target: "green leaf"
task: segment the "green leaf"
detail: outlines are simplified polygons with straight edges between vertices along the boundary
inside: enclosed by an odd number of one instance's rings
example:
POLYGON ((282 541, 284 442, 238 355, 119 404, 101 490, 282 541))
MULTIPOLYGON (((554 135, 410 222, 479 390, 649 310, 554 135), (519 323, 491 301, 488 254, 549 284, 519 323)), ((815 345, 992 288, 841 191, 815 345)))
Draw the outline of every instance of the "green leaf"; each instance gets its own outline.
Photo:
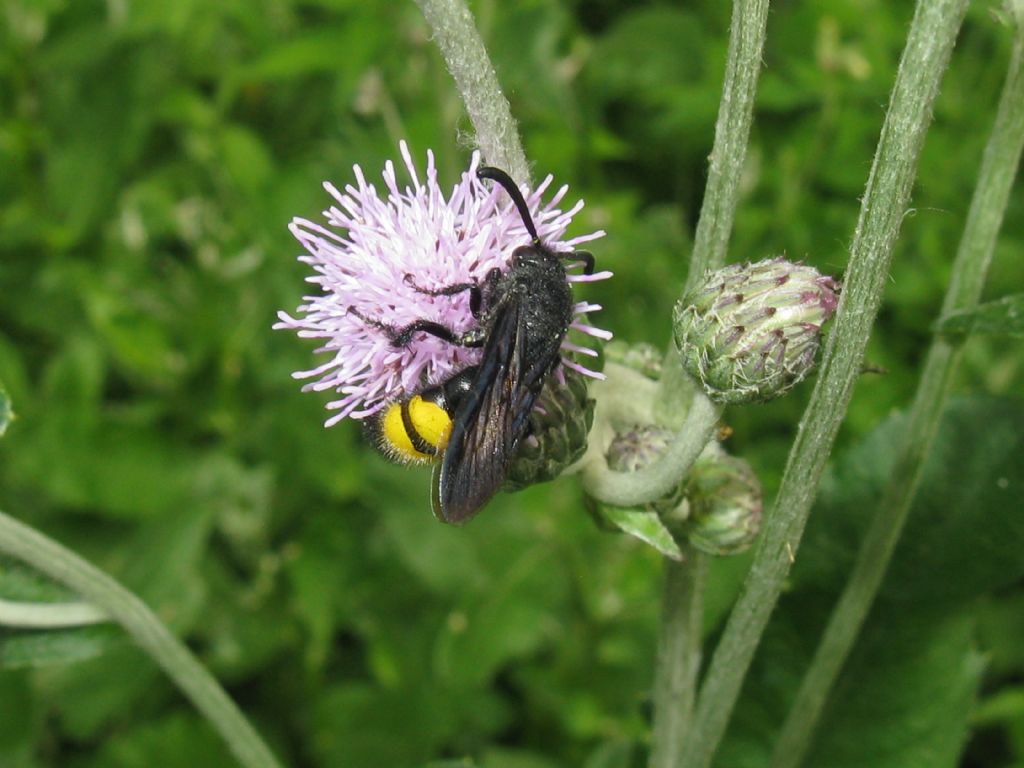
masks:
MULTIPOLYGON (((937 603, 961 602, 1009 584, 1024 576, 1024 559, 1020 555, 1024 532, 1024 515, 1019 514, 1019 501, 1024 495, 1024 407, 1019 401, 988 398, 954 400, 942 419, 934 451, 926 463, 919 490, 879 598, 886 600, 937 603)), ((838 460, 824 482, 792 575, 795 584, 835 590, 850 568, 857 548, 886 482, 904 426, 905 416, 897 416, 880 425, 866 440, 838 460)))
POLYGON ((558 564, 552 551, 541 545, 524 551, 503 576, 490 585, 480 596, 467 602, 462 609, 454 614, 439 638, 437 657, 439 672, 456 687, 481 686, 491 679, 503 664, 533 652, 547 639, 558 636, 560 628, 556 607, 559 598, 551 575, 558 573, 558 564))
POLYGON ((2 381, 0 381, 0 438, 4 435, 8 426, 13 419, 14 415, 11 405, 10 399, 2 381))
POLYGON ((982 304, 972 309, 950 313, 939 319, 934 326, 935 332, 953 335, 965 335, 980 334, 1000 336, 1024 337, 1024 294, 1015 294, 998 300, 982 304))
POLYGON ((257 133, 240 124, 228 124, 222 128, 220 136, 220 155, 224 163, 225 170, 244 193, 255 194, 260 191, 273 175, 274 169, 273 159, 265 143, 257 133))
POLYGON ((0 668, 11 669, 73 663, 96 657, 125 642, 124 634, 120 629, 112 626, 90 626, 64 629, 42 630, 14 630, 0 627, 0 668))
POLYGON ((28 768, 37 764, 32 759, 32 743, 37 734, 40 719, 37 715, 31 688, 29 675, 22 671, 15 672, 3 669, 0 664, 0 712, 4 713, 0 721, 0 764, 14 768, 28 768))
POLYGON ((808 766, 828 764, 837 768, 902 768, 913 765, 955 768, 967 734, 967 724, 985 659, 973 648, 974 621, 970 611, 955 613, 937 612, 931 615, 895 609, 878 612, 834 690, 829 710, 820 727, 818 743, 807 761, 808 766))
POLYGON ((59 720, 62 731, 79 740, 91 739, 137 710, 143 701, 160 701, 171 697, 171 687, 150 659, 132 645, 111 648, 107 653, 74 665, 55 666, 45 670, 46 699, 59 720))
POLYGON ((136 726, 126 730, 119 730, 103 739, 102 747, 90 761, 81 764, 82 768, 103 768, 107 766, 122 768, 145 768, 156 765, 166 768, 217 768, 236 764, 222 741, 208 724, 190 712, 181 712, 156 720, 136 720, 136 726))
POLYGON ((1024 557, 1020 556, 1024 539, 1024 516, 1020 511, 1020 499, 1024 497, 1024 405, 1019 401, 978 399, 957 401, 946 411, 934 452, 891 567, 884 594, 888 600, 943 602, 967 600, 1017 582, 1024 574, 1024 557), (935 574, 947 574, 951 577, 937 580, 935 574))
MULTIPOLYGON (((1024 490, 1024 409, 1019 401, 978 398, 953 401, 942 419, 934 452, 926 464, 918 495, 877 602, 829 700, 808 764, 844 768, 902 768, 906 766, 957 766, 983 665, 975 646, 979 596, 1015 583, 1024 575, 1024 558, 1019 557, 1024 528, 1018 501, 1024 490)), ((776 731, 793 697, 887 479, 904 429, 905 417, 897 416, 881 425, 861 443, 838 458, 824 482, 792 575, 792 590, 783 598, 750 674, 736 721, 718 764, 746 768, 767 763, 776 731)), ((982 627, 990 638, 1005 634, 1011 646, 1016 621, 989 608, 982 627)), ((1018 656, 1007 646, 998 657, 1011 670, 1018 656)))
POLYGON ((614 739, 606 742, 598 746, 589 756, 582 768, 630 768, 634 763, 634 754, 638 751, 632 742, 621 739, 614 739))
MULTIPOLYGON (((958 765, 985 659, 975 651, 973 610, 918 609, 890 606, 874 611, 832 694, 805 765, 835 768, 904 768, 914 766, 953 768, 958 765)), ((834 597, 807 589, 788 596, 772 621, 748 680, 731 729, 716 764, 733 768, 752 768, 767 764, 777 730, 794 694, 834 597)))
POLYGON ((330 689, 314 703, 311 746, 321 765, 336 766, 400 766, 420 763, 427 759, 448 739, 454 725, 451 719, 451 710, 437 693, 422 687, 414 690, 384 689, 361 683, 354 683, 330 689))
POLYGON ((5 555, 0 555, 0 598, 16 601, 47 602, 64 602, 74 600, 78 597, 74 592, 42 575, 19 561, 5 555))
POLYGON ((1012 676, 1024 669, 1024 643, 1020 643, 1024 635, 1024 590, 1019 586, 1012 591, 1005 592, 983 601, 979 610, 979 641, 989 655, 988 674, 994 677, 1012 676))
POLYGON ((1024 687, 1016 686, 1001 691, 979 704, 972 715, 972 724, 980 726, 984 726, 999 723, 1024 722, 1024 687))
POLYGON ((521 749, 493 748, 484 755, 481 762, 481 768, 563 768, 560 764, 538 753, 521 749))
POLYGON ((652 547, 665 556, 675 560, 683 560, 682 551, 657 514, 652 511, 614 507, 607 505, 599 505, 599 515, 622 531, 652 547))

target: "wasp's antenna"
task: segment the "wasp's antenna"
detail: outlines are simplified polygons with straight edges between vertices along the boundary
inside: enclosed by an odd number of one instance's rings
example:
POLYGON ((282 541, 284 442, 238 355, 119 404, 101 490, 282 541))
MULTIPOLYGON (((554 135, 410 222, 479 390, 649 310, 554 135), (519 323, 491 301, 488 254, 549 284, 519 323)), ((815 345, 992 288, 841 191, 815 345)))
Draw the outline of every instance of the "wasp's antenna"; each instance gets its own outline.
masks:
POLYGON ((504 171, 494 167, 484 166, 477 169, 477 177, 481 179, 488 179, 496 182, 502 186, 511 198, 535 244, 540 246, 540 241, 529 210, 519 188, 508 174, 504 171))

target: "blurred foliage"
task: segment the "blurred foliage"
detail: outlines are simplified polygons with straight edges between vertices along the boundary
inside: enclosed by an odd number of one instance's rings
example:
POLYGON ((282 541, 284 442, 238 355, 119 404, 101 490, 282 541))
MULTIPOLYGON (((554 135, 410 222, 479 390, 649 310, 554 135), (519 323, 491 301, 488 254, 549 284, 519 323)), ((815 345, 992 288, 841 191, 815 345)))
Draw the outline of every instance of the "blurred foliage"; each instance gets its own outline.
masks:
MULTIPOLYGON (((432 146, 448 184, 468 162, 470 125, 415 5, 381 0, 153 0, 1 0, 0 5, 0 375, 17 415, 0 444, 0 507, 70 545, 136 589, 201 656, 290 766, 479 766, 483 768, 622 768, 644 764, 660 575, 658 556, 633 540, 596 530, 571 479, 501 497, 466 529, 441 527, 429 515, 427 474, 388 466, 362 443, 357 425, 322 429, 324 396, 300 394, 290 372, 309 367, 311 346, 270 328, 277 311, 298 305, 305 273, 285 224, 326 206, 321 180, 344 183, 357 162, 373 177, 406 137, 419 157, 432 146)), ((969 340, 957 390, 987 396, 955 408, 896 565, 843 681, 812 765, 833 766, 992 766, 1024 763, 1022 530, 1010 511, 1020 497, 1021 405, 997 398, 1024 391, 1024 353, 1012 340, 981 336, 969 340)), ((616 279, 587 288, 586 298, 603 303, 602 322, 624 340, 665 344, 701 199, 725 56, 729 3, 480 1, 473 6, 538 175, 552 173, 588 201, 578 230, 608 229, 594 251, 616 279)), ((847 565, 888 461, 894 422, 872 432, 892 410, 907 405, 941 299, 1004 72, 1009 36, 982 3, 968 17, 936 110, 868 363, 886 372, 862 379, 839 443, 850 449, 826 487, 786 598, 760 656, 719 765, 760 765, 847 565)), ((776 2, 731 257, 739 262, 781 253, 840 275, 912 6, 906 1, 776 2)), ((229 760, 208 727, 148 660, 107 627, 41 636, 0 629, 0 764, 10 767, 220 766, 229 760)), ((771 497, 810 386, 783 401, 730 411, 731 449, 755 465, 771 497)), ((1024 285, 1024 195, 1017 184, 985 298, 998 299, 1024 285)), ((712 639, 736 593, 748 559, 716 561, 709 580, 707 629, 712 639)), ((2 561, 0 597, 57 599, 13 564, 2 561)), ((0 425, 7 424, 8 397, 0 392, 0 425)))

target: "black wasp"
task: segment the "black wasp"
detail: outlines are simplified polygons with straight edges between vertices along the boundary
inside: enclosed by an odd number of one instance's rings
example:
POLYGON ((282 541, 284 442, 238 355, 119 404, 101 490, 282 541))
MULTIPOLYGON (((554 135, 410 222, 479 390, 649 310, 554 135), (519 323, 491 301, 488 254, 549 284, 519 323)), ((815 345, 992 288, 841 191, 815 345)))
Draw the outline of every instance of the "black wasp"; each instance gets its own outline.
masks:
POLYGON ((594 257, 586 250, 558 254, 541 242, 523 196, 508 174, 494 167, 480 167, 476 176, 499 183, 511 198, 533 240, 513 250, 508 271, 492 268, 481 282, 458 283, 438 289, 420 288, 411 274, 405 277, 417 291, 433 296, 452 296, 469 291, 471 312, 479 324, 462 334, 434 321, 422 319, 400 328, 355 314, 387 335, 394 346, 406 346, 416 333, 428 333, 456 345, 484 348, 479 364, 462 370, 444 382, 386 407, 372 425, 379 446, 388 456, 399 461, 435 463, 432 500, 433 514, 446 523, 462 523, 477 513, 501 487, 521 441, 529 432, 529 417, 547 376, 559 365, 561 346, 573 317, 574 300, 566 274, 565 262, 583 262, 585 274, 593 273, 594 257))

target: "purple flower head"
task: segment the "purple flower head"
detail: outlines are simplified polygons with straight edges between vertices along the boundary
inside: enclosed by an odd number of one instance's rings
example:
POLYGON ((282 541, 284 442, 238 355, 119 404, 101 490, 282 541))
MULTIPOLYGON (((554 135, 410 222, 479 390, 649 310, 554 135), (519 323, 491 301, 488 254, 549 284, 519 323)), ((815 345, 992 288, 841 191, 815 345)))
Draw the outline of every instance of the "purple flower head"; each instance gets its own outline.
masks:
MULTIPOLYGON (((478 361, 482 350, 458 346, 424 333, 417 333, 406 346, 394 347, 383 332, 362 317, 399 328, 420 319, 433 320, 461 334, 478 324, 470 311, 468 291, 451 296, 430 296, 416 287, 431 289, 483 279, 492 267, 505 271, 513 251, 531 239, 515 207, 501 188, 489 189, 476 176, 480 153, 474 153, 469 168, 447 198, 439 187, 433 154, 428 150, 425 182, 421 180, 404 141, 399 147, 412 185, 400 187, 393 162, 387 161, 384 171, 385 198, 366 180, 359 165, 354 166, 355 183, 340 191, 330 183, 323 184, 336 203, 324 212, 327 226, 296 217, 289 228, 307 251, 298 259, 312 266, 314 274, 306 279, 321 289, 314 295, 305 296, 294 317, 282 311, 274 328, 295 329, 300 337, 325 340, 316 352, 331 356, 315 369, 294 373, 297 379, 310 379, 303 391, 335 390, 341 396, 326 407, 337 412, 325 422, 329 427, 347 416, 359 419, 372 415, 390 402, 439 383, 478 361)), ((569 189, 563 185, 545 204, 541 199, 553 180, 549 175, 536 189, 523 192, 542 242, 556 252, 568 252, 605 234, 601 231, 563 240, 573 216, 583 208, 582 200, 564 212, 557 207, 569 189)), ((608 339, 612 334, 585 324, 580 316, 601 307, 580 301, 572 327, 597 338, 608 339)), ((564 365, 597 377, 567 356, 575 352, 595 357, 596 351, 564 341, 564 365)), ((569 274, 570 283, 609 278, 609 271, 591 275, 569 274)))

